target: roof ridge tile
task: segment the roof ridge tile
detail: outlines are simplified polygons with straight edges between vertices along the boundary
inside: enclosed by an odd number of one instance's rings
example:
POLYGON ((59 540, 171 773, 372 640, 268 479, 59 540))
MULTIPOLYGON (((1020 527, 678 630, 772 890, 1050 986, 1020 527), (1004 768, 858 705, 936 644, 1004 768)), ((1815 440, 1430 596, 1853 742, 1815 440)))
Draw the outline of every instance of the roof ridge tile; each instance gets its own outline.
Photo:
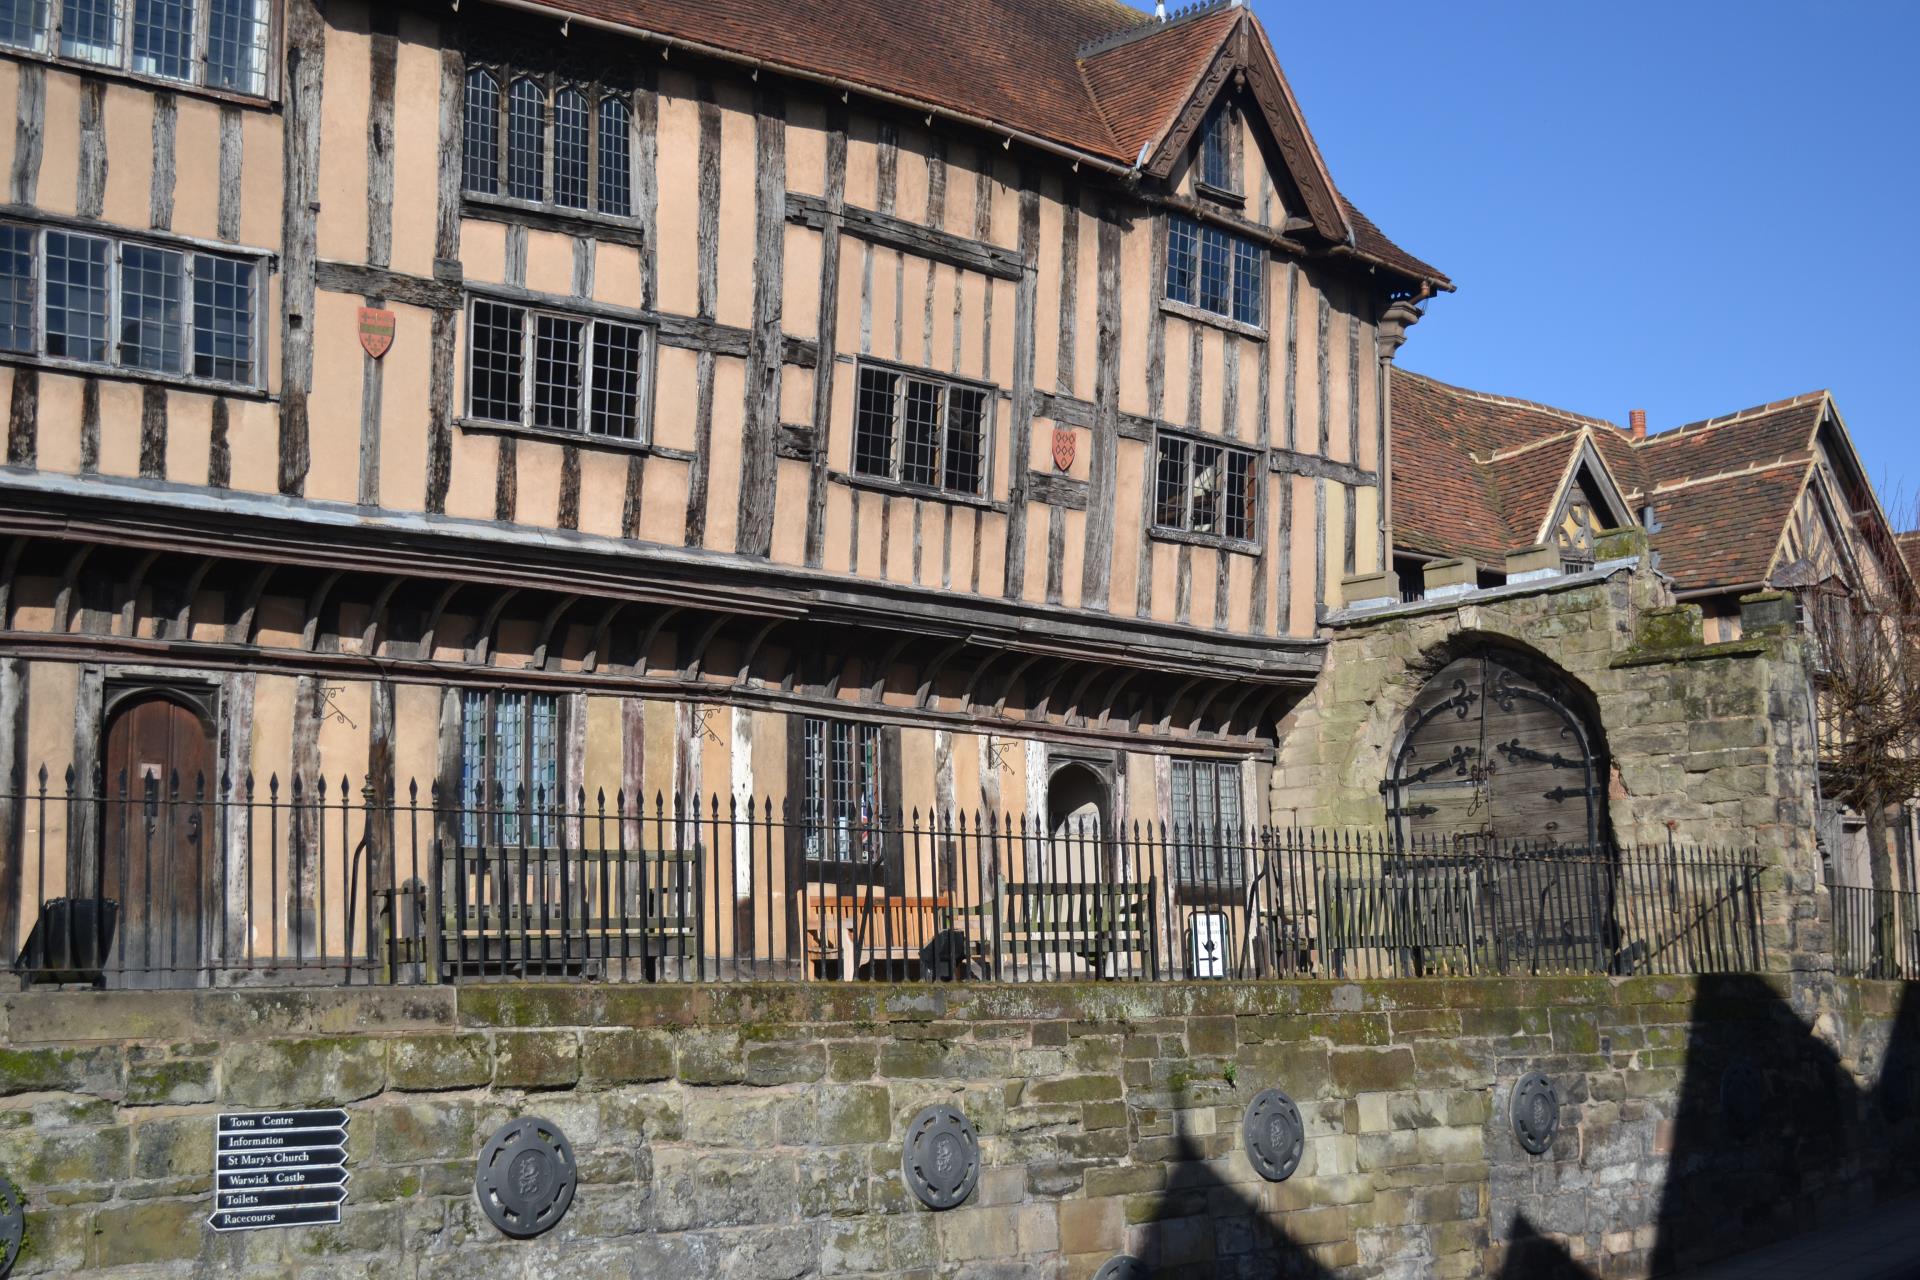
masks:
POLYGON ((1142 20, 1134 25, 1087 41, 1076 50, 1076 59, 1083 60, 1172 28, 1216 11, 1239 6, 1234 0, 1201 0, 1184 8, 1170 11, 1165 19, 1158 19, 1146 14, 1139 15, 1142 20))

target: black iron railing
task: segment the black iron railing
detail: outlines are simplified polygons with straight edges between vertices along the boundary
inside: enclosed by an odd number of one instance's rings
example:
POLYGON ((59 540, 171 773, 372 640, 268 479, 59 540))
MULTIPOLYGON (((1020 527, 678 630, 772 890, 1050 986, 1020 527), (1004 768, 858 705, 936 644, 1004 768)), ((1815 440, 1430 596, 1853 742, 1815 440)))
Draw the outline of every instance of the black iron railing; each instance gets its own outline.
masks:
POLYGON ((1897 980, 1920 980, 1920 893, 1831 883, 1829 887, 1833 911, 1832 948, 1836 972, 1850 976, 1897 980))
POLYGON ((91 786, 53 785, 46 776, 0 795, 12 825, 1 922, 24 980, 122 987, 318 983, 420 983, 487 980, 714 981, 1179 979, 1745 971, 1761 967, 1757 858, 1693 846, 1525 847, 1476 842, 1398 844, 1379 836, 1267 828, 1057 826, 1010 814, 862 816, 809 825, 769 801, 572 794, 562 802, 456 807, 413 785, 391 800, 346 783, 150 778, 91 786), (485 834, 511 831, 517 843, 486 842, 485 834))

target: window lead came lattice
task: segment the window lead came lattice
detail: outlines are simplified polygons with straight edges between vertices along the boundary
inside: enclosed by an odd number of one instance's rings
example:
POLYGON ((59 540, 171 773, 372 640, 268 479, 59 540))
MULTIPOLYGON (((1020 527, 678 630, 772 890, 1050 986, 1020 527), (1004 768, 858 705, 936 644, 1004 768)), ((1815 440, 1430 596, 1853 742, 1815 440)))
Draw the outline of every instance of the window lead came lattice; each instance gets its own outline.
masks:
POLYGON ((499 86, 492 74, 484 69, 473 69, 467 73, 463 138, 463 182, 466 190, 482 194, 497 194, 499 189, 499 86))
POLYGON ((1155 471, 1155 527, 1237 541, 1252 540, 1259 479, 1258 455, 1245 449, 1163 432, 1158 438, 1155 471))
POLYGON ((631 112, 625 100, 615 95, 602 98, 599 106, 598 203, 600 213, 616 217, 631 217, 631 112))
POLYGON ((855 474, 893 480, 902 484, 964 496, 979 496, 985 483, 985 453, 993 394, 985 389, 944 379, 903 373, 869 364, 859 368, 855 409, 853 467, 855 474))
POLYGON ((135 0, 133 17, 132 68, 137 72, 172 79, 186 80, 191 78, 194 49, 194 0, 135 0))
POLYGON ((167 373, 181 372, 184 254, 130 243, 121 252, 119 362, 125 366, 167 373))
POLYGON ((1164 295, 1171 301, 1198 308, 1257 328, 1264 324, 1264 280, 1268 253, 1259 244, 1231 234, 1221 227, 1174 215, 1168 222, 1168 257, 1164 295))
POLYGON ((118 60, 120 43, 119 13, 115 0, 62 0, 60 52, 62 56, 108 65, 118 60))
POLYGON ((0 44, 27 49, 40 49, 44 44, 47 28, 47 0, 3 0, 0 4, 0 44))
POLYGON ((539 201, 544 199, 545 123, 545 95, 539 85, 528 77, 514 80, 509 90, 507 164, 507 194, 517 199, 539 201))
POLYGON ((560 91, 554 99, 554 202, 562 207, 586 209, 589 199, 589 152, 588 111, 586 98, 577 90, 569 88, 560 91))
POLYGON ((33 326, 35 281, 33 244, 35 235, 30 228, 14 224, 0 224, 0 349, 17 352, 27 352, 33 349, 33 326))
POLYGON ((46 280, 45 327, 48 356, 103 363, 108 357, 110 241, 55 231, 46 232, 46 280))
POLYGON ((649 328, 600 317, 585 317, 475 297, 470 310, 468 415, 473 419, 524 426, 547 431, 583 432, 618 439, 639 440, 646 403, 651 337, 649 328))
POLYGON ((266 0, 211 0, 207 52, 207 80, 211 86, 252 94, 264 94, 266 86, 266 45, 270 22, 262 7, 266 0))

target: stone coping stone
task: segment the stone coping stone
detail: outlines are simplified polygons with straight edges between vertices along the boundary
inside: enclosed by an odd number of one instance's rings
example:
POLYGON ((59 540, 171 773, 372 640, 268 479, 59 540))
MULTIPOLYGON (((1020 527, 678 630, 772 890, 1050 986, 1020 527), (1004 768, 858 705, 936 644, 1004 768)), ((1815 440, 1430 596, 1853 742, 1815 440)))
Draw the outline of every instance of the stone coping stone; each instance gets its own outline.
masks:
MULTIPOLYGON (((0 1000, 6 1021, 0 1045, 74 1044, 91 1042, 245 1040, 554 1027, 727 1027, 752 1040, 756 1029, 818 1024, 893 1025, 1000 1022, 1124 1023, 1173 1018, 1369 1013, 1490 1008, 1572 1008, 1792 997, 1792 975, 1768 972, 1704 980, 1688 976, 1566 976, 1367 980, 1195 981, 1125 986, 1110 983, 901 985, 791 984, 631 987, 582 984, 154 992, 23 992, 0 1000)), ((1895 1008, 1907 984, 1835 976, 1831 981, 1852 1008, 1883 1011, 1895 1008)))

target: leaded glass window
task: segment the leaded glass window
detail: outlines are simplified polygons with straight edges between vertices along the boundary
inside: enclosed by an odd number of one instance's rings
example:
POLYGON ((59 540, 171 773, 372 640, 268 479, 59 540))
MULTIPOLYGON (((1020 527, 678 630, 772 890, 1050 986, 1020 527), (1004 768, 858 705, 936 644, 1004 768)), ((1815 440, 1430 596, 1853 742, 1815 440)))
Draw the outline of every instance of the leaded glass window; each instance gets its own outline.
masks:
POLYGON ((806 857, 813 860, 844 863, 875 863, 881 859, 884 849, 882 795, 883 737, 878 725, 806 717, 803 723, 802 775, 806 857))
POLYGON ((598 206, 600 212, 617 217, 631 216, 631 113, 626 100, 616 96, 602 98, 599 109, 599 146, 597 170, 599 185, 598 206))
POLYGON ((193 0, 133 0, 132 69, 137 72, 172 79, 189 80, 192 72, 195 32, 193 0))
POLYGON ((641 439, 652 332, 645 326, 476 298, 470 310, 469 365, 469 414, 471 418, 554 431, 582 432, 624 440, 641 439))
POLYGON ((1238 762, 1176 759, 1170 762, 1170 813, 1175 859, 1175 877, 1181 884, 1193 886, 1233 886, 1244 882, 1244 833, 1241 827, 1241 771, 1238 762))
POLYGON ((967 496, 979 496, 985 478, 985 449, 992 393, 978 386, 863 364, 858 371, 853 464, 857 474, 893 480, 899 483, 967 496))
POLYGON ((1216 225, 1174 215, 1168 224, 1168 260, 1165 287, 1167 299, 1198 308, 1255 327, 1263 326, 1265 273, 1267 257, 1265 249, 1216 225))
POLYGON ((463 190, 477 196, 505 195, 516 200, 619 218, 632 217, 632 108, 626 92, 588 83, 563 81, 555 76, 493 66, 471 66, 467 72, 463 132, 463 190))
POLYGON ((492 845, 549 848, 556 846, 564 803, 560 772, 560 703, 556 695, 490 690, 465 690, 461 706, 461 840, 468 846, 492 845))
POLYGON ((17 352, 29 352, 34 348, 34 233, 27 227, 14 224, 0 224, 0 349, 17 352))
POLYGON ((490 72, 476 68, 467 73, 464 121, 463 177, 465 190, 482 194, 497 194, 499 190, 499 165, 500 95, 498 83, 490 72))
POLYGON ((1205 535, 1233 541, 1247 541, 1253 538, 1259 479, 1259 458, 1254 452, 1196 437, 1183 436, 1164 431, 1158 436, 1155 471, 1155 526, 1163 530, 1205 535))
POLYGON ((45 232, 46 293, 45 308, 46 354, 54 357, 94 362, 107 362, 110 309, 109 279, 112 262, 112 243, 104 239, 56 231, 45 232))
POLYGON ((522 78, 514 81, 510 87, 507 132, 507 194, 518 199, 541 202, 545 197, 544 163, 546 130, 544 92, 531 79, 522 78))
POLYGON ((554 202, 560 206, 581 209, 587 208, 589 201, 589 146, 588 113, 586 97, 570 87, 559 92, 554 98, 554 202))

